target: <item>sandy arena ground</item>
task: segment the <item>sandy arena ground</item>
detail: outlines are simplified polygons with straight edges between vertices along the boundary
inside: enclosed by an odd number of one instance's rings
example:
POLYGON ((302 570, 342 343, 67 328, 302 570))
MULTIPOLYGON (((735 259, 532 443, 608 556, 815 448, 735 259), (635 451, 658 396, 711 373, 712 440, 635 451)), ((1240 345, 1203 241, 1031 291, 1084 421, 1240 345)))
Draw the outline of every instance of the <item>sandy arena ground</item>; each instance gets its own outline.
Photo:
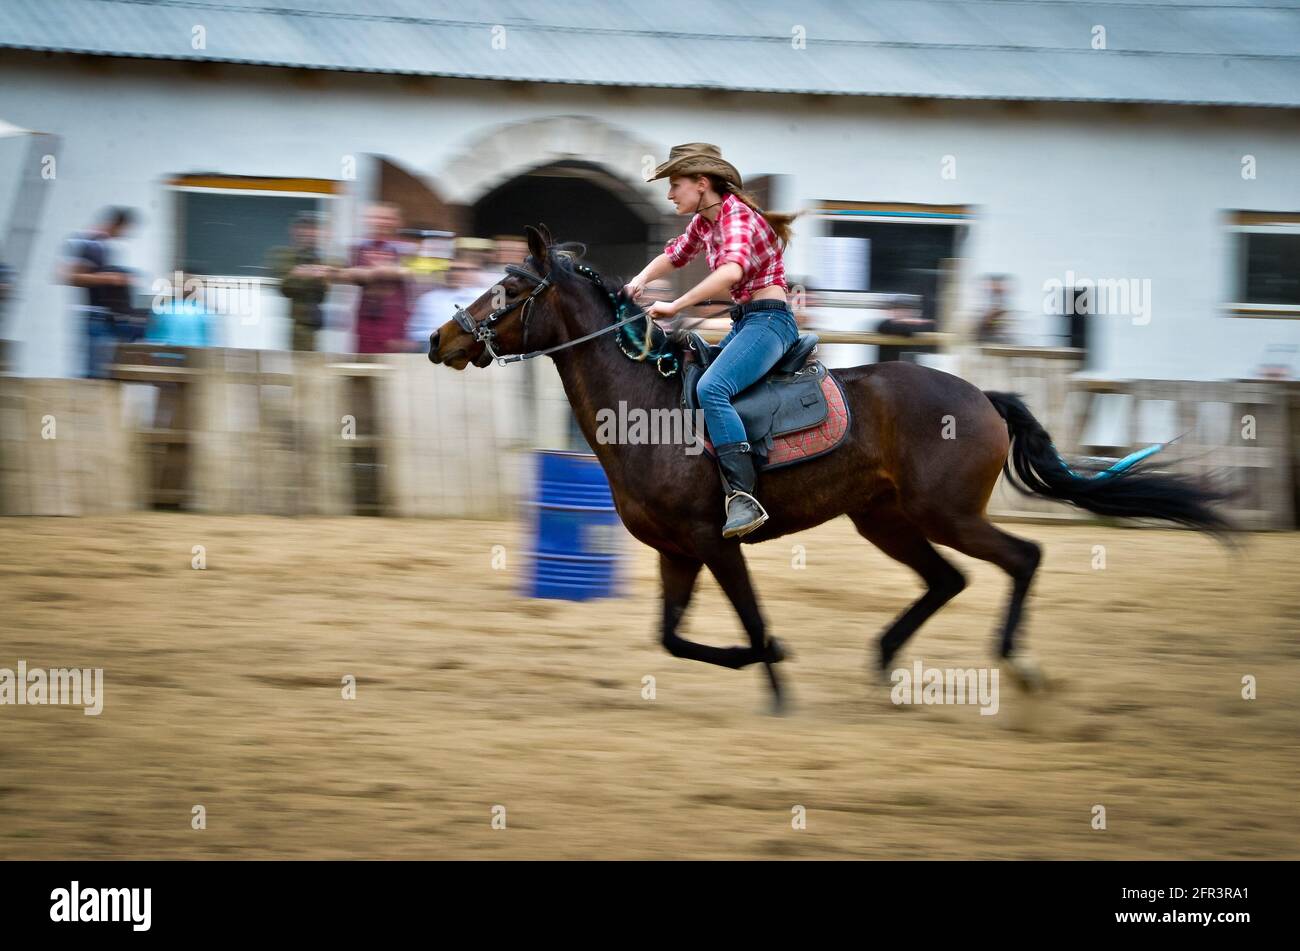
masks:
MULTIPOLYGON (((1295 598, 1300 535, 1253 535, 1241 560, 1190 532, 1073 526, 1005 525, 1047 546, 1028 616, 1027 640, 1056 684, 1047 695, 1027 697, 1002 677, 998 715, 981 717, 976 706, 896 706, 866 675, 864 645, 920 591, 913 576, 857 537, 847 519, 748 551, 771 628, 796 654, 784 667, 795 706, 788 718, 765 717, 760 671, 730 671, 671 658, 657 645, 658 585, 654 553, 630 540, 626 598, 582 604, 519 598, 526 537, 521 523, 201 516, 155 513, 120 518, 0 520, 0 667, 104 667, 105 708, 98 718, 64 706, 0 706, 0 854, 10 858, 345 857, 1299 858, 1300 607, 1295 598), (507 570, 491 570, 494 544, 506 545, 507 570), (1258 700, 1241 699, 1245 674, 1258 678, 1258 700), (207 570, 191 569, 192 546, 206 546, 207 570), (207 829, 191 829, 193 805, 206 807, 207 829), (1091 828, 1093 805, 1106 807, 1106 830, 1091 828), (342 699, 344 675, 357 677, 357 699, 342 699), (806 568, 791 567, 793 544, 806 546, 806 568), (806 807, 806 829, 792 829, 792 807, 806 807), (505 805, 506 830, 491 828, 495 805, 505 805), (655 676, 656 699, 641 699, 644 676, 655 676), (1105 545, 1106 569, 1092 568, 1097 544, 1105 545)), ((988 664, 1007 586, 998 570, 949 552, 973 583, 912 640, 901 663, 970 668, 988 664)), ((686 634, 718 644, 740 643, 739 622, 707 576, 687 617, 686 634)))

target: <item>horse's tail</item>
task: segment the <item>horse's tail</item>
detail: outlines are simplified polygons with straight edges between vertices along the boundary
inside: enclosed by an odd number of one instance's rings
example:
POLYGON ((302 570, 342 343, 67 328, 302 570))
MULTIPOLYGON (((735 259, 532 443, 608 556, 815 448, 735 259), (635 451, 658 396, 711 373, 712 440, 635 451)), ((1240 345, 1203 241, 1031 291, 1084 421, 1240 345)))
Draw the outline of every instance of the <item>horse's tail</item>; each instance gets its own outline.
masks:
POLYGON ((1183 476, 1152 472, 1141 465, 1143 460, 1163 447, 1159 445, 1134 453, 1105 469, 1077 472, 1062 459, 1050 437, 1017 394, 985 391, 986 396, 1007 424, 1012 443, 1004 468, 1008 480, 1021 494, 1045 496, 1101 515, 1125 518, 1149 517, 1168 521, 1209 532, 1224 540, 1235 527, 1209 505, 1231 497, 1235 493, 1183 476))

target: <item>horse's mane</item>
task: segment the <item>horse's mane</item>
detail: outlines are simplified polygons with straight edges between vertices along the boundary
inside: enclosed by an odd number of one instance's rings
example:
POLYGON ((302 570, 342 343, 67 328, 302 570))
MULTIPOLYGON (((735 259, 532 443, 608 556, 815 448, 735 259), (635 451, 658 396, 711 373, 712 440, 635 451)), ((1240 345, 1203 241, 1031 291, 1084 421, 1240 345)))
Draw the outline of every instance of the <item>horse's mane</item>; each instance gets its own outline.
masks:
MULTIPOLYGON (((613 278, 613 291, 604 276, 582 259, 587 247, 581 241, 554 242, 547 246, 548 268, 538 268, 539 263, 530 253, 524 261, 541 275, 553 269, 570 278, 580 278, 594 288, 612 323, 636 313, 641 309, 625 291, 625 281, 617 277, 613 278)), ((654 365, 662 376, 674 376, 680 368, 682 351, 657 324, 650 322, 651 335, 648 347, 645 338, 646 323, 634 321, 621 327, 614 335, 623 353, 632 359, 654 365)))

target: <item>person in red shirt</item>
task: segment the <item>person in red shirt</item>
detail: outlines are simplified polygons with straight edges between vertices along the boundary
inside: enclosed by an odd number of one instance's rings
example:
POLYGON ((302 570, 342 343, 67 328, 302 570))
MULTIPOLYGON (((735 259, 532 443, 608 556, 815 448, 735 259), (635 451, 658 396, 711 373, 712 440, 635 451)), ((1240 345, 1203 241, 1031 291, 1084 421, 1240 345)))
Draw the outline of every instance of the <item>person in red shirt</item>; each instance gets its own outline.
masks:
POLYGON ((731 309, 732 327, 721 342, 721 349, 699 380, 697 392, 723 480, 725 495, 723 537, 739 537, 761 526, 769 517, 755 496, 756 468, 751 445, 746 441, 744 427, 730 400, 764 376, 798 339, 799 330, 788 302, 783 253, 791 238, 792 215, 762 211, 743 190, 740 172, 722 157, 718 146, 706 143, 677 145, 648 181, 669 178, 668 197, 679 215, 694 215, 684 233, 666 244, 663 252, 624 288, 634 301, 640 298, 648 284, 687 264, 703 250, 711 273, 695 287, 671 301, 656 301, 645 309, 654 318, 672 318, 686 308, 727 291, 736 305, 731 309))
POLYGON ((401 214, 397 206, 387 202, 377 202, 368 207, 365 218, 368 237, 354 246, 350 256, 349 267, 336 271, 333 280, 338 283, 350 283, 361 285, 356 326, 356 348, 358 353, 379 353, 412 349, 405 338, 411 307, 411 290, 410 273, 401 261, 410 251, 409 244, 400 240, 401 214))

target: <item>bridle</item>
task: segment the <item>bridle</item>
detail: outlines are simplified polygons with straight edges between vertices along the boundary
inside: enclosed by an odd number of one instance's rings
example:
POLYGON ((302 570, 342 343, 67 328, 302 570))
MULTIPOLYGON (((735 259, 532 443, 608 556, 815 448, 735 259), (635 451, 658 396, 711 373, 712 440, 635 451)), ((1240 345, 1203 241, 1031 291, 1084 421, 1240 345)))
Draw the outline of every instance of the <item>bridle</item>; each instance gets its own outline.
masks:
POLYGON ((462 307, 457 307, 452 319, 465 332, 471 334, 475 342, 481 342, 492 359, 503 366, 536 354, 512 354, 503 356, 496 353, 493 342, 497 335, 494 325, 518 308, 523 307, 522 318, 526 337, 534 302, 544 291, 553 286, 553 268, 544 278, 526 267, 508 264, 505 268, 506 272, 532 282, 534 286, 528 295, 495 310, 478 322, 462 307))
MULTIPOLYGON (((552 264, 547 274, 542 276, 525 267, 507 263, 504 271, 534 284, 529 294, 495 310, 478 322, 463 307, 457 307, 451 319, 464 331, 472 336, 475 342, 482 343, 490 357, 500 366, 534 358, 577 345, 595 337, 615 331, 627 324, 644 319, 647 325, 645 339, 649 341, 652 319, 646 311, 640 310, 621 320, 586 335, 543 350, 514 354, 497 354, 493 342, 497 336, 495 325, 515 310, 521 307, 525 341, 535 301, 548 289, 555 286, 554 276, 556 264, 552 264)), ((583 252, 576 253, 568 250, 552 251, 554 255, 580 257, 586 252, 583 246, 583 252)), ((575 269, 594 282, 589 268, 577 263, 575 269)))

